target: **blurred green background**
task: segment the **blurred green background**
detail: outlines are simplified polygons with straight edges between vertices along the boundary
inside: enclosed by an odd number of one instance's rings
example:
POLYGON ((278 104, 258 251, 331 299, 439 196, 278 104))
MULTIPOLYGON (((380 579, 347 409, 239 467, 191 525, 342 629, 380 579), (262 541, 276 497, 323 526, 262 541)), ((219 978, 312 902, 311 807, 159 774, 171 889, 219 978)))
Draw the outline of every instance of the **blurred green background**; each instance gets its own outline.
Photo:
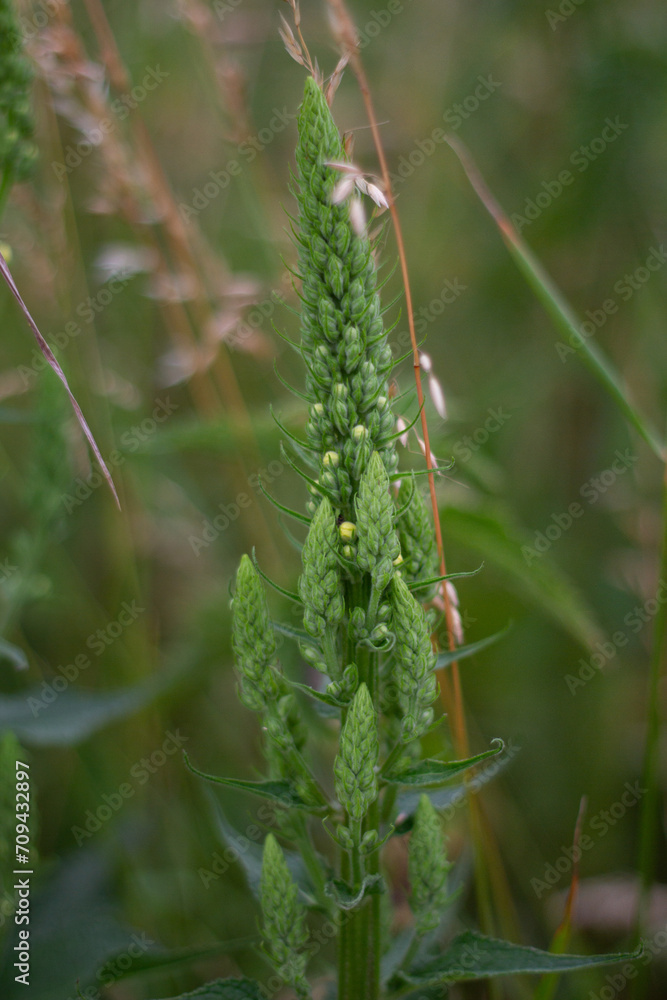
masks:
MULTIPOLYGON (((61 388, 44 366, 10 293, 0 289, 3 359, 0 375, 1 618, 4 647, 0 725, 16 730, 32 765, 35 866, 32 1000, 63 1000, 112 980, 106 996, 130 1000, 178 994, 216 975, 268 973, 255 951, 256 913, 236 856, 255 857, 245 842, 225 856, 225 830, 263 822, 256 802, 202 785, 182 764, 181 747, 205 770, 251 778, 262 762, 256 718, 237 704, 229 638, 229 586, 240 556, 254 547, 265 571, 293 590, 299 563, 273 507, 260 495, 258 476, 281 501, 302 510, 305 490, 282 458, 268 403, 296 430, 305 412, 274 376, 274 360, 289 383, 301 385, 299 362, 271 327, 298 336, 297 301, 282 262, 296 259, 286 231, 294 202, 288 190, 304 71, 289 58, 278 35, 280 0, 41 1, 19 4, 28 52, 35 68, 34 99, 40 160, 32 182, 14 189, 0 233, 27 305, 59 357, 113 473, 123 506, 119 513, 90 458, 61 388), (164 952, 175 959, 167 970, 141 971, 140 962, 164 952), (129 953, 136 976, 120 978, 129 953)), ((506 639, 461 666, 473 749, 499 735, 521 751, 482 796, 506 874, 521 941, 546 948, 560 919, 571 872, 567 856, 582 795, 589 796, 573 951, 621 948, 628 942, 640 810, 629 792, 641 774, 651 618, 658 571, 660 466, 552 326, 522 278, 449 147, 431 135, 448 127, 468 145, 491 188, 660 430, 667 402, 665 200, 667 23, 659 3, 588 0, 557 3, 353 0, 355 14, 405 233, 418 327, 448 402, 446 421, 428 403, 433 449, 451 467, 438 486, 449 571, 485 568, 458 588, 467 640, 476 640, 514 622, 506 639)), ((354 160, 374 172, 376 161, 359 93, 348 71, 333 104, 337 121, 354 139, 354 160)), ((323 3, 304 0, 303 32, 326 75, 337 61, 323 3)), ((658 953, 651 963, 653 997, 664 996, 667 967, 667 890, 656 884, 651 925, 658 953)), ((564 978, 560 998, 598 997, 613 969, 564 978)), ((450 850, 465 866, 471 859, 462 812, 451 821, 450 850)), ((312 750, 321 768, 329 768, 332 740, 325 731, 312 750)), ((396 904, 402 914, 404 856, 396 850, 396 904)), ((531 997, 535 983, 506 983, 502 996, 531 997)), ((2 928, 11 924, 11 882, 5 878, 2 928)), ((275 614, 297 622, 289 602, 274 593, 275 614)), ((382 260, 391 268, 396 246, 387 226, 382 260)), ((419 443, 412 437, 404 463, 420 467, 419 443)), ((476 920, 473 891, 467 893, 460 919, 476 920)), ((304 667, 286 643, 284 661, 297 675, 304 667)), ((5 966, 2 997, 20 995, 5 966)), ((401 291, 398 272, 384 290, 387 303, 401 291)), ((400 389, 410 388, 410 364, 396 372, 400 389)), ((658 878, 667 881, 663 831, 658 878)), ((486 997, 485 985, 450 995, 486 997)), ((405 316, 392 337, 404 345, 405 316)))

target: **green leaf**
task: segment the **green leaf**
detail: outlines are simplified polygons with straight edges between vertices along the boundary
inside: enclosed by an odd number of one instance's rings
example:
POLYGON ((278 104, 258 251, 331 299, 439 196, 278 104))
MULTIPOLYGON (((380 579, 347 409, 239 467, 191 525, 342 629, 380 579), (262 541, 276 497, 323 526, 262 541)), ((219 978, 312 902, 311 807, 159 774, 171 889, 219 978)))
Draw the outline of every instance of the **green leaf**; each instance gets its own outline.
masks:
POLYGON ((115 956, 149 952, 153 946, 151 938, 141 931, 120 922, 118 911, 112 900, 114 874, 112 862, 87 841, 58 864, 55 860, 31 878, 30 913, 30 936, 31 948, 29 988, 16 980, 17 971, 13 965, 19 944, 19 927, 11 920, 4 923, 5 936, 0 963, 0 997, 6 1000, 63 1000, 76 995, 76 982, 89 997, 88 987, 101 985, 97 972, 115 956))
POLYGON ((426 588, 445 581, 450 581, 455 579, 475 576, 485 567, 483 562, 477 569, 470 571, 462 571, 438 576, 425 580, 410 584, 410 589, 413 593, 426 588))
POLYGON ((442 531, 450 538, 482 555, 487 562, 495 566, 507 575, 523 598, 537 606, 584 646, 593 646, 602 636, 580 593, 545 556, 532 560, 529 566, 522 552, 522 546, 531 545, 532 539, 509 522, 507 517, 497 509, 474 509, 449 505, 441 511, 442 531))
POLYGON ((36 685, 16 694, 0 696, 0 731, 12 730, 21 741, 31 746, 72 746, 82 742, 97 731, 117 720, 133 714, 153 700, 165 687, 165 681, 152 681, 134 686, 103 691, 88 691, 70 686, 58 692, 47 683, 36 685))
POLYGON ((382 776, 384 781, 389 784, 422 787, 426 786, 435 787, 443 784, 456 775, 474 766, 478 763, 501 752, 505 748, 502 740, 496 739, 491 742, 497 744, 495 748, 466 759, 448 762, 437 760, 427 759, 410 766, 399 773, 392 773, 382 776))
MULTIPOLYGON (((257 839, 249 834, 248 828, 245 832, 234 827, 228 819, 220 802, 212 789, 207 787, 206 792, 211 808, 217 831, 222 842, 236 857, 245 877, 245 880, 252 895, 259 900, 259 888, 261 879, 263 834, 257 829, 257 839)), ((298 852, 285 849, 284 852, 288 867, 293 879, 305 893, 312 894, 312 883, 303 860, 298 852)), ((211 876, 216 876, 216 872, 211 872, 211 876)))
POLYGON ((586 956, 570 955, 557 955, 535 948, 489 938, 476 932, 466 931, 455 938, 445 953, 430 961, 412 968, 405 977, 408 982, 424 986, 445 984, 449 982, 487 978, 503 975, 556 973, 609 964, 636 960, 642 952, 586 956))
POLYGON ((261 568, 257 559, 255 550, 253 547, 252 556, 253 564, 258 573, 265 582, 271 587, 294 603, 301 606, 302 602, 298 594, 289 591, 283 588, 272 580, 261 568))
POLYGON ((496 758, 488 765, 479 769, 470 781, 459 781, 452 785, 437 789, 413 790, 399 793, 396 800, 395 815, 404 817, 395 829, 395 835, 402 835, 411 831, 421 793, 426 793, 437 810, 445 810, 454 808, 466 801, 469 795, 474 793, 498 775, 512 760, 519 748, 514 748, 507 753, 496 758))
POLYGON ((345 707, 345 705, 332 696, 325 692, 321 692, 305 684, 293 681, 289 681, 290 685, 303 692, 325 705, 336 709, 335 717, 338 716, 341 708, 345 707))
POLYGON ((435 669, 441 669, 448 666, 453 662, 457 662, 463 659, 473 655, 492 645, 506 635, 511 628, 511 622, 505 628, 490 636, 472 643, 462 646, 456 649, 440 653, 437 657, 435 669))
POLYGON ((370 874, 365 877, 360 888, 355 890, 341 879, 334 879, 327 883, 325 890, 327 896, 333 898, 337 906, 344 910, 351 910, 357 908, 366 897, 373 895, 380 895, 386 892, 386 885, 381 875, 377 874, 370 874))
POLYGON ((190 762, 187 752, 183 752, 186 765, 194 774, 209 781, 251 793, 276 802, 287 808, 294 808, 319 811, 319 807, 314 807, 305 802, 298 794, 290 783, 285 780, 268 780, 256 782, 247 780, 221 777, 208 774, 198 769, 190 762))
POLYGON ((176 997, 167 998, 169 1000, 263 1000, 266 994, 260 990, 260 986, 256 981, 244 978, 236 979, 215 980, 190 992, 180 994, 176 997))
POLYGON ((117 980, 185 965, 223 954, 228 955, 245 948, 256 946, 258 942, 258 936, 254 935, 222 942, 206 947, 193 947, 170 951, 153 951, 131 957, 126 950, 111 957, 106 965, 99 970, 99 978, 103 983, 107 977, 117 980), (116 961, 123 955, 123 968, 116 961))
POLYGON ((309 645, 315 647, 316 644, 312 637, 305 630, 276 621, 272 621, 271 623, 274 630, 284 636, 309 645))

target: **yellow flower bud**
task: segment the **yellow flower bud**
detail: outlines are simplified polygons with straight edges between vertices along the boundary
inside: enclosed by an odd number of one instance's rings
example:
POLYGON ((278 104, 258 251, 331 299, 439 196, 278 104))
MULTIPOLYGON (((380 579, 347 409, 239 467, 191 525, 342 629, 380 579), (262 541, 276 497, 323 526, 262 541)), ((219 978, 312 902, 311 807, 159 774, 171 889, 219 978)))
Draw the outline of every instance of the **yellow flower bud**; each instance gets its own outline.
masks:
POLYGON ((397 567, 401 565, 404 562, 402 554, 399 553, 399 554, 396 559, 393 560, 393 565, 397 567))
POLYGON ((337 451, 329 451, 324 454, 322 462, 324 466, 331 466, 336 467, 339 463, 339 455, 337 451))
POLYGON ((352 541, 356 532, 356 526, 353 522, 345 521, 339 525, 339 533, 342 540, 346 542, 352 541))
POLYGON ((357 424, 359 425, 355 425, 352 431, 352 435, 355 440, 360 440, 367 435, 367 428, 363 425, 357 424))

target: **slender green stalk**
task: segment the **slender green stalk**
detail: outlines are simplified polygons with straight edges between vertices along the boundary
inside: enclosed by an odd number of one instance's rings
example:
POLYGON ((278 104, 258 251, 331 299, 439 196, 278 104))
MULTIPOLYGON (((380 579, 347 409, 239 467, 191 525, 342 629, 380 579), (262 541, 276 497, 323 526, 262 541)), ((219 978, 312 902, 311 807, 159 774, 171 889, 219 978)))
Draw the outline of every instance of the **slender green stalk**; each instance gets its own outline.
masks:
POLYGON ((458 157, 472 185, 485 207, 496 223, 510 254, 558 328, 575 344, 587 366, 609 393, 631 424, 659 459, 664 463, 666 456, 665 443, 646 417, 636 407, 620 375, 598 346, 580 333, 580 323, 574 311, 526 243, 518 233, 490 191, 467 149, 458 137, 449 136, 447 141, 458 157))

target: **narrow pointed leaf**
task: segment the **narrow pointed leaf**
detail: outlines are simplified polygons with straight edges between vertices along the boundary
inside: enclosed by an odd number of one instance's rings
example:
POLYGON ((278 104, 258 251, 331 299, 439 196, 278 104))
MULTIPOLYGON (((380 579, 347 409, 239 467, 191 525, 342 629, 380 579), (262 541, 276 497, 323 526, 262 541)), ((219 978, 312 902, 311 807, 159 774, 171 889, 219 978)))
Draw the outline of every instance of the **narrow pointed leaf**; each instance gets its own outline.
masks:
POLYGON ((259 477, 259 488, 261 492, 276 508, 290 517, 302 523, 309 525, 311 519, 307 516, 285 506, 278 501, 266 490, 259 477))
POLYGON ((455 776, 483 761, 502 752, 504 745, 502 740, 497 739, 491 742, 497 744, 495 748, 465 759, 447 762, 438 760, 426 759, 403 770, 399 773, 391 772, 387 775, 382 776, 384 781, 389 784, 422 787, 426 786, 436 787, 445 783, 455 776))
POLYGON ((234 979, 216 980, 187 993, 182 993, 175 997, 168 998, 168 1000, 262 1000, 267 995, 256 981, 244 978, 240 979, 234 979))
POLYGON ((444 984, 451 982, 480 979, 504 975, 559 973, 610 964, 635 960, 641 952, 597 955, 556 955, 539 949, 490 938, 472 931, 466 931, 455 938, 444 954, 431 961, 412 968, 406 977, 407 981, 422 986, 444 984))
POLYGON ((462 646, 453 650, 445 651, 437 655, 436 664, 436 669, 442 669, 448 666, 453 662, 458 662, 479 652, 492 645, 504 637, 512 627, 510 622, 505 628, 494 634, 478 641, 462 646))
POLYGON ((455 579, 469 577, 477 575, 484 567, 484 563, 481 563, 479 567, 472 571, 464 571, 447 574, 420 581, 410 585, 410 589, 413 593, 445 581, 450 581, 455 579))
POLYGON ((301 798, 290 783, 285 780, 268 780, 256 782, 242 779, 226 778, 208 774, 195 767, 189 759, 188 754, 184 751, 183 753, 186 765, 194 774, 208 781, 251 793, 260 797, 274 801, 287 808, 308 809, 314 809, 301 798))
POLYGON ((611 362, 594 342, 583 337, 580 332, 581 323, 567 301, 518 232, 487 186, 465 145, 456 137, 450 135, 447 140, 459 159, 476 193, 498 227, 510 254, 556 326, 562 334, 576 344, 584 361, 602 384, 634 427, 660 460, 664 462, 666 457, 665 444, 644 415, 637 409, 622 378, 611 362))

